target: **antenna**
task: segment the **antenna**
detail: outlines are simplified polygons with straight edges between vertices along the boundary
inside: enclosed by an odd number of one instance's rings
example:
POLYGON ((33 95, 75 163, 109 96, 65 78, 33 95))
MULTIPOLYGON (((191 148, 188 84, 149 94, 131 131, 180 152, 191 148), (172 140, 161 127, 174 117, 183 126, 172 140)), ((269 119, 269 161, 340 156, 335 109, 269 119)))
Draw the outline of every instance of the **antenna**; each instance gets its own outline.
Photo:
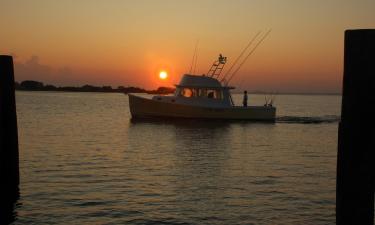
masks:
POLYGON ((262 31, 258 31, 258 33, 251 39, 247 45, 236 59, 232 65, 221 80, 221 82, 225 81, 226 76, 230 74, 231 70, 232 70, 239 60, 251 45, 254 41, 259 35, 261 32, 262 31))
POLYGON ((257 48, 264 40, 267 37, 271 31, 271 29, 267 31, 257 43, 251 50, 241 63, 237 68, 232 74, 229 78, 227 82, 226 83, 227 86, 231 80, 232 80, 235 75, 246 61, 249 57, 257 48))
MULTIPOLYGON (((198 42, 199 44, 199 39, 198 39, 195 45, 194 53, 193 56, 191 65, 190 69, 189 74, 191 74, 193 70, 193 67, 196 63, 197 52, 198 42)), ((195 68, 194 69, 195 71, 195 68)))
POLYGON ((195 62, 194 63, 193 74, 195 74, 197 62, 198 56, 198 50, 199 38, 197 41, 196 47, 195 62))

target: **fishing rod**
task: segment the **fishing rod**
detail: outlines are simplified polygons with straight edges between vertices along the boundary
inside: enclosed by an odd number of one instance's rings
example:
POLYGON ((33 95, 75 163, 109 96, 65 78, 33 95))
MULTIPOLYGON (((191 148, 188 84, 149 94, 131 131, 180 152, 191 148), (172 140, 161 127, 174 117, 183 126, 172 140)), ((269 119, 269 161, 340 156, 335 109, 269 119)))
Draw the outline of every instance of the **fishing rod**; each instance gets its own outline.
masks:
POLYGON ((238 62, 239 60, 247 50, 252 44, 259 35, 261 32, 262 31, 258 31, 255 36, 251 39, 247 45, 236 59, 232 65, 229 69, 225 74, 223 78, 220 80, 221 82, 225 81, 226 76, 230 74, 230 73, 234 67, 238 62))
POLYGON ((265 102, 264 106, 272 106, 276 99, 277 92, 271 92, 268 97, 267 95, 263 96, 265 97, 265 102))
POLYGON ((199 38, 197 41, 196 47, 195 62, 194 63, 193 74, 195 74, 197 62, 198 56, 198 50, 199 38))
POLYGON ((227 82, 226 83, 227 86, 231 80, 232 80, 235 75, 246 61, 252 54, 257 48, 264 40, 269 34, 271 32, 271 28, 270 30, 268 30, 258 42, 252 49, 248 54, 237 68, 232 74, 229 78, 227 82))
POLYGON ((192 74, 194 64, 196 63, 197 52, 198 42, 199 44, 199 39, 198 39, 195 45, 194 53, 193 56, 191 65, 190 69, 189 74, 192 74))

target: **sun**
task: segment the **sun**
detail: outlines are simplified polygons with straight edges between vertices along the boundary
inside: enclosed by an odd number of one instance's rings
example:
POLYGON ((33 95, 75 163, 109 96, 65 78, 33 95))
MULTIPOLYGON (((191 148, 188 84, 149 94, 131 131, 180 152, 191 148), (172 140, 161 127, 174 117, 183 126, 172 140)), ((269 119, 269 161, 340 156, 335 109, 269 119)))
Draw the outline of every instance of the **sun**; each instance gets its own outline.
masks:
POLYGON ((167 78, 168 76, 167 72, 165 71, 160 71, 159 76, 159 78, 163 80, 167 78))

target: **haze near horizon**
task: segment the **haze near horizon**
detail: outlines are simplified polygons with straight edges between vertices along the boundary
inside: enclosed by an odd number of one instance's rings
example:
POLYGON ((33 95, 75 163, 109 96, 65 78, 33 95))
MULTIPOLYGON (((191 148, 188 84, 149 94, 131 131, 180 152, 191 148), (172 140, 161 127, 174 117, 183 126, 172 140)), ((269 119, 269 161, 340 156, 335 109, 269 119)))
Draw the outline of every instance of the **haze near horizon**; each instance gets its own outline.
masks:
POLYGON ((182 74, 189 72, 195 45, 199 39, 196 74, 203 74, 207 72, 212 63, 220 53, 228 58, 228 68, 245 46, 251 37, 259 31, 264 31, 271 28, 272 32, 241 69, 231 84, 240 89, 280 92, 341 93, 343 54, 343 38, 345 29, 371 28, 375 26, 375 2, 370 0, 354 1, 345 0, 319 1, 274 0, 268 1, 253 0, 249 1, 242 0, 230 1, 219 0, 187 1, 158 0, 120 1, 112 0, 104 1, 82 0, 53 1, 37 0, 33 1, 9 0, 1 0, 0 5, 0 24, 3 29, 0 39, 0 54, 10 54, 14 56, 16 80, 36 80, 57 85, 80 85, 84 84, 122 86, 138 86, 151 89, 161 86, 171 86, 179 81, 182 74), (162 70, 168 73, 167 79, 160 79, 159 75, 162 70))

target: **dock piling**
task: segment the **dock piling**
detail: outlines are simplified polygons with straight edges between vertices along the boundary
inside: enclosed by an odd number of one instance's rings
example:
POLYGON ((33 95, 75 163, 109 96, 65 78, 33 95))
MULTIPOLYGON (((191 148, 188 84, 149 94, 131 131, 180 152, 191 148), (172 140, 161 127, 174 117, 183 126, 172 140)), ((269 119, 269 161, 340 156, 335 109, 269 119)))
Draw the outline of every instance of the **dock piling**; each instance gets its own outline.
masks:
POLYGON ((342 104, 341 115, 341 121, 339 126, 337 166, 336 207, 336 222, 338 225, 351 224, 360 224, 362 225, 374 223, 374 180, 375 162, 374 158, 375 146, 375 109, 374 111, 375 97, 375 29, 363 29, 361 30, 348 30, 345 32, 344 61, 344 70, 342 104))
POLYGON ((19 192, 18 185, 19 187, 19 162, 18 139, 17 123, 15 99, 15 88, 13 64, 13 60, 12 56, 0 55, 0 165, 1 201, 4 202, 13 201, 18 198, 19 192))

